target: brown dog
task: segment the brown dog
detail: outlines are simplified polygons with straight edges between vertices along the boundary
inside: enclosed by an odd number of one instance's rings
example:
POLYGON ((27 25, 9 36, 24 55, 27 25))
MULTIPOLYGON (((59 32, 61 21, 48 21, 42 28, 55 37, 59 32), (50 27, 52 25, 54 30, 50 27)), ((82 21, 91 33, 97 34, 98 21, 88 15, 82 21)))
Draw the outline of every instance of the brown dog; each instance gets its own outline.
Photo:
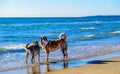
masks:
POLYGON ((45 36, 42 38, 41 36, 40 41, 40 43, 42 48, 45 52, 47 57, 46 58, 46 62, 48 62, 49 54, 49 52, 55 51, 56 50, 61 49, 63 54, 63 59, 64 61, 66 57, 66 61, 68 59, 67 48, 66 35, 67 34, 62 33, 59 35, 59 39, 50 41, 49 42, 45 36))
POLYGON ((33 64, 33 59, 36 60, 34 58, 37 54, 38 56, 38 60, 40 63, 40 47, 38 41, 34 41, 32 44, 28 43, 28 45, 27 43, 25 47, 26 53, 26 62, 27 64, 28 57, 31 53, 32 56, 31 61, 33 64))

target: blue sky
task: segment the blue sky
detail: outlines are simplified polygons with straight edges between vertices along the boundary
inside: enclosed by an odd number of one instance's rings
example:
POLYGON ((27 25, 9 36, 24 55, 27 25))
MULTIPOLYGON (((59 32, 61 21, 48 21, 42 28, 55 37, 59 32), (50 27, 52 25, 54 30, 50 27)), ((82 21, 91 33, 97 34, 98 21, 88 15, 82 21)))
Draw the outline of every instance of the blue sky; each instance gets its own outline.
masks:
POLYGON ((0 17, 25 17, 23 16, 28 17, 62 17, 66 16, 77 17, 83 16, 100 15, 120 15, 120 0, 0 0, 0 17))

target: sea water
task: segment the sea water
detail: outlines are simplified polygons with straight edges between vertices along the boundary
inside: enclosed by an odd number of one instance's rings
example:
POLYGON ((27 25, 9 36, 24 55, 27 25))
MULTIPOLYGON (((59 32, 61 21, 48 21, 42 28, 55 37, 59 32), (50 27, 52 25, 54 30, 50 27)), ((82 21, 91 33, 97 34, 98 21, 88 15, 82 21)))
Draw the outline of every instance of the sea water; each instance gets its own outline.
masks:
MULTIPOLYGON (((96 56, 98 56, 108 54, 112 52, 120 51, 120 16, 89 16, 87 17, 12 17, 6 18, 8 17, 2 18, 0 18, 0 71, 13 69, 16 68, 23 68, 27 66, 25 62, 26 59, 25 52, 24 48, 25 44, 30 43, 34 41, 39 41, 40 39, 40 37, 45 36, 49 39, 47 40, 54 40, 59 38, 59 34, 61 33, 65 33, 67 36, 67 40, 68 48, 67 53, 68 51, 69 60, 73 60, 90 58, 96 56)), ((49 61, 53 62, 57 62, 62 60, 63 56, 60 50, 55 51, 50 53, 49 61)), ((45 54, 43 50, 41 49, 40 50, 41 62, 43 65, 45 61, 45 54)), ((30 60, 31 57, 29 57, 29 63, 31 63, 30 60)))

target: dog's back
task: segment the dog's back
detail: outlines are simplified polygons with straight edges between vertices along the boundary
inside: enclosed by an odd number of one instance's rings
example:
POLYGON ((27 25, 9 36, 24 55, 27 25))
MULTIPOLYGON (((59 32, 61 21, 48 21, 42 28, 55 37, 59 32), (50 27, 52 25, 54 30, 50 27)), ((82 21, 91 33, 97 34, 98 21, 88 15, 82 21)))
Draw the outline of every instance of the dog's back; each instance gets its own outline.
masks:
POLYGON ((33 44, 28 43, 27 45, 26 43, 25 49, 26 47, 26 51, 30 51, 32 55, 36 54, 37 51, 37 54, 40 50, 40 47, 38 43, 33 42, 33 44))
POLYGON ((54 48, 55 46, 59 48, 63 48, 62 49, 66 47, 67 47, 67 43, 65 39, 57 39, 59 40, 54 40, 49 42, 49 45, 51 45, 51 48, 54 48))

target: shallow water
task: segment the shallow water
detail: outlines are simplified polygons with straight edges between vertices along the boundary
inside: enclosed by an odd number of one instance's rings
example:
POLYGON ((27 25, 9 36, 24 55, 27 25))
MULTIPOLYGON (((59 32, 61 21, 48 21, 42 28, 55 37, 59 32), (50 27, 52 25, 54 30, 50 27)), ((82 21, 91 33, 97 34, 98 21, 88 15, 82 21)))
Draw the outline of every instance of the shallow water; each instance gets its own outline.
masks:
POLYGON ((22 67, 14 68, 3 71, 0 72, 0 73, 5 74, 17 74, 15 73, 20 74, 36 74, 40 73, 41 74, 47 72, 58 70, 62 70, 62 69, 74 67, 79 66, 81 66, 93 63, 98 64, 102 64, 100 61, 100 60, 103 61, 107 62, 107 60, 105 60, 105 59, 117 57, 120 57, 120 51, 118 52, 114 52, 104 55, 100 56, 96 56, 91 58, 80 60, 73 60, 66 62, 55 62, 47 64, 35 64, 37 63, 28 65, 26 67, 22 67))

